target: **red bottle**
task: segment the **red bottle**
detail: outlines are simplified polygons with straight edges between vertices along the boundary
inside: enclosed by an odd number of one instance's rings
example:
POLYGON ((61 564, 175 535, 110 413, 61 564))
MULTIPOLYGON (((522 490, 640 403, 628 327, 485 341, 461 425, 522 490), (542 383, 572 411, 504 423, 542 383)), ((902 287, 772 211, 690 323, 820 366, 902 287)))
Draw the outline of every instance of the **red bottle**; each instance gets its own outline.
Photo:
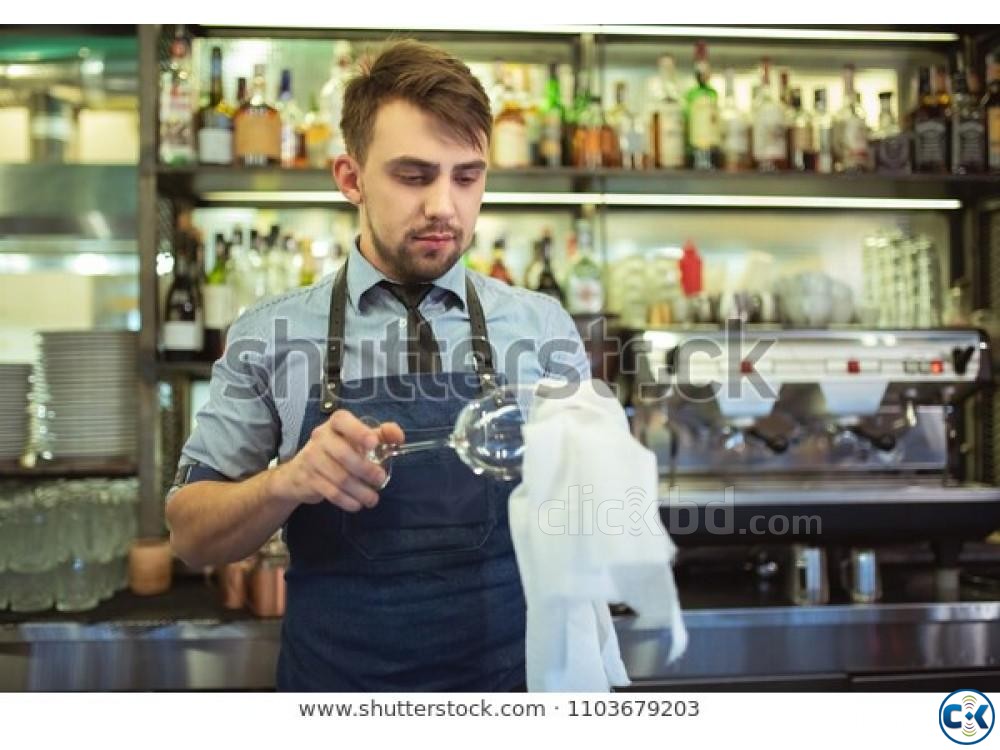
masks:
POLYGON ((702 292, 702 260, 692 240, 687 240, 683 248, 683 256, 678 262, 681 278, 681 285, 685 296, 692 296, 702 292))

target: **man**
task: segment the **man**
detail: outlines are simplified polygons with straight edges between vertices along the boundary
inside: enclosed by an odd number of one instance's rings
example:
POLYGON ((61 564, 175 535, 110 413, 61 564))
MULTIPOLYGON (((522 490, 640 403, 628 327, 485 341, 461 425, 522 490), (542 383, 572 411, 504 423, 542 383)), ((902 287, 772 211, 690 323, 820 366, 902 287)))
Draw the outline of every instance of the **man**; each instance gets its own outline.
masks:
POLYGON ((391 478, 364 454, 378 443, 447 436, 462 405, 484 393, 490 377, 529 385, 542 377, 589 378, 589 364, 572 320, 555 300, 467 271, 459 259, 470 245, 485 186, 491 118, 487 96, 466 65, 441 51, 410 40, 388 44, 346 87, 342 123, 347 151, 332 167, 340 190, 359 209, 360 236, 341 272, 310 287, 262 302, 238 319, 230 332, 226 354, 213 368, 210 399, 183 451, 176 487, 167 502, 167 519, 175 552, 191 565, 219 564, 249 555, 281 527, 291 556, 277 685, 283 690, 494 691, 524 689, 524 601, 507 523, 507 499, 514 484, 476 475, 448 449, 395 458, 391 478))

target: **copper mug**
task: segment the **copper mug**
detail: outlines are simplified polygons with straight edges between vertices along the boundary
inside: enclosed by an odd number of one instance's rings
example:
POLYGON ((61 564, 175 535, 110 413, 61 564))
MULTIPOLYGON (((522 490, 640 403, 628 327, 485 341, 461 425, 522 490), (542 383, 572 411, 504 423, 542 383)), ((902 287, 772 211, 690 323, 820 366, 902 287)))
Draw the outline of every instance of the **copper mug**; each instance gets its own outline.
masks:
POLYGON ((145 596, 161 594, 167 591, 171 587, 173 558, 169 540, 164 538, 140 538, 133 541, 129 551, 128 568, 130 590, 135 594, 145 596))
POLYGON ((265 551, 260 554, 249 576, 250 608, 257 617, 282 617, 285 610, 285 572, 287 565, 287 557, 279 554, 270 554, 265 551))

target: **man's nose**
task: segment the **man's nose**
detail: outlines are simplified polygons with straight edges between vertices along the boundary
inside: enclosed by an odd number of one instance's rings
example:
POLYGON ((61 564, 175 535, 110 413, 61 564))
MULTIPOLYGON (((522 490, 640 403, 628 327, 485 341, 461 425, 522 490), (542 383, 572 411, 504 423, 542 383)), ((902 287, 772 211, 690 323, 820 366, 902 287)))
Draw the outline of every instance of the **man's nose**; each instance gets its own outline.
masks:
POLYGON ((428 219, 449 221, 455 214, 455 203, 450 180, 442 176, 436 180, 428 187, 425 197, 425 214, 428 219))

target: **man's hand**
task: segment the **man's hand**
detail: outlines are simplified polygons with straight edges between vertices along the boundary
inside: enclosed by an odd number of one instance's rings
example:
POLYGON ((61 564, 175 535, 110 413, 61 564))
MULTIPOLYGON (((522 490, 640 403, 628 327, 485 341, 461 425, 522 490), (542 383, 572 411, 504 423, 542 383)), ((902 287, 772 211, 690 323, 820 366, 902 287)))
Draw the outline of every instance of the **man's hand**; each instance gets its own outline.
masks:
POLYGON ((269 479, 268 493, 294 503, 316 504, 325 500, 347 511, 354 512, 375 506, 379 500, 378 491, 386 479, 386 473, 379 465, 368 460, 365 454, 381 442, 397 444, 405 441, 403 430, 395 423, 383 423, 377 428, 369 427, 346 410, 338 410, 326 421, 313 430, 308 441, 294 458, 273 470, 269 479))

